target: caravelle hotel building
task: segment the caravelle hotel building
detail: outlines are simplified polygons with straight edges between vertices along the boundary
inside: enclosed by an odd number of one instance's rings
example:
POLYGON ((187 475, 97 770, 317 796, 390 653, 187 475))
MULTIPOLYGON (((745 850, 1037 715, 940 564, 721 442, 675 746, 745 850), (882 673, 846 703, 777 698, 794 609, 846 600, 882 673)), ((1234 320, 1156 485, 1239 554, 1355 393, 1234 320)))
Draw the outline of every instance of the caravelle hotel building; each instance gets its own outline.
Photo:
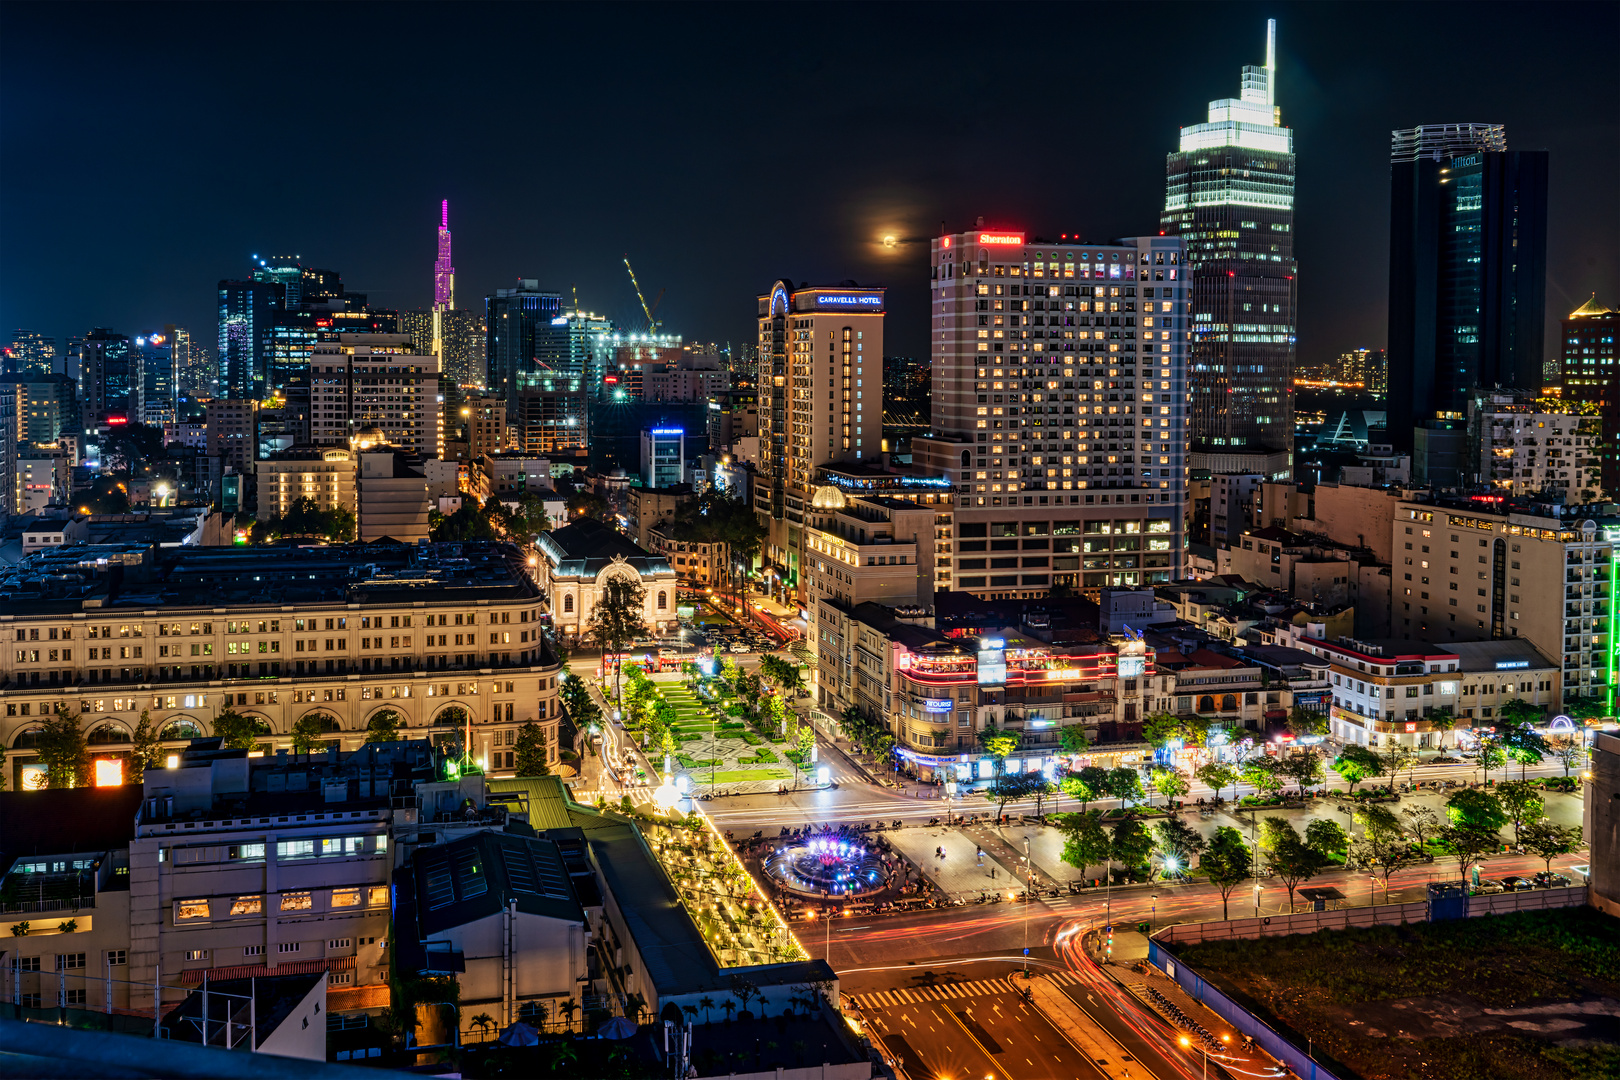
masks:
POLYGON ((912 442, 917 468, 949 479, 956 493, 953 521, 953 587, 985 598, 1040 597, 1057 584, 1088 590, 1164 583, 1181 576, 1186 495, 1188 299, 1183 242, 1177 237, 1147 236, 1100 244, 1040 240, 1020 231, 981 229, 938 237, 931 246, 933 396, 930 433, 912 442))
POLYGON ((144 710, 173 754, 192 738, 211 736, 213 718, 228 708, 258 721, 264 746, 273 752, 290 748, 292 726, 307 715, 319 718, 325 744, 346 751, 362 746, 368 724, 381 711, 396 713, 401 736, 466 747, 492 774, 511 773, 518 728, 534 720, 545 734, 548 762, 557 762, 559 664, 542 642, 542 599, 517 548, 493 544, 351 545, 315 548, 157 548, 138 546, 76 546, 36 552, 0 577, 0 676, 0 729, 8 787, 37 787, 42 772, 35 749, 42 719, 60 706, 83 717, 98 783, 121 783, 135 728, 144 710))

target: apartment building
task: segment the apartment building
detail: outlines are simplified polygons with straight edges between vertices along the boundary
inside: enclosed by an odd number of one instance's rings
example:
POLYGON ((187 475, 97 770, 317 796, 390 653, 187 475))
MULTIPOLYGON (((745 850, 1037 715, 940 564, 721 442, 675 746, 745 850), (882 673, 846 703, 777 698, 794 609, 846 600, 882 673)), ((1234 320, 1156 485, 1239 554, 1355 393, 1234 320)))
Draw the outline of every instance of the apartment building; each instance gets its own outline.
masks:
POLYGON ((1469 401, 1469 425, 1477 461, 1477 481, 1501 495, 1527 497, 1558 495, 1567 504, 1591 504, 1603 495, 1601 451, 1603 422, 1600 405, 1587 402, 1568 402, 1524 392, 1490 392, 1477 394, 1469 401))
POLYGON ((913 439, 914 462, 923 473, 946 478, 956 491, 952 553, 957 562, 953 588, 987 598, 1030 598, 1059 585, 1086 590, 1167 582, 1181 577, 1187 482, 1189 296, 1183 242, 1179 237, 1145 236, 1102 245, 1042 240, 1016 230, 981 229, 942 236, 931 242, 933 404, 930 434, 913 439), (1159 536, 1163 557, 1146 560, 1138 545, 1096 547, 1082 563, 1072 546, 1058 559, 1054 538, 1093 528, 1100 535, 1159 536), (1017 537, 1039 541, 1024 553, 1017 537))
POLYGON ((444 431, 440 402, 440 360, 434 356, 413 355, 410 334, 340 334, 335 342, 318 342, 310 359, 310 441, 317 445, 349 446, 364 428, 377 428, 390 446, 428 458, 443 458, 444 431))
POLYGON ((509 545, 469 544, 415 546, 346 545, 315 548, 157 548, 152 545, 56 547, 34 553, 0 576, 0 637, 14 645, 0 653, 0 734, 8 785, 16 790, 37 784, 39 722, 60 706, 80 716, 97 761, 123 762, 143 713, 173 748, 210 734, 214 717, 227 708, 254 719, 269 750, 289 747, 294 723, 313 716, 341 748, 358 748, 373 717, 392 713, 402 731, 440 743, 462 743, 494 771, 511 771, 518 728, 531 721, 541 726, 548 760, 557 760, 559 665, 541 640, 543 604, 521 552, 509 545))
POLYGON ((1588 508, 1549 504, 1511 503, 1499 497, 1426 500, 1402 498, 1395 503, 1392 626, 1397 635, 1436 644, 1485 639, 1525 638, 1545 655, 1562 658, 1562 692, 1566 698, 1607 696, 1610 658, 1615 636, 1612 573, 1614 542, 1620 538, 1620 519, 1587 514, 1588 508))
POLYGON ((209 402, 206 407, 207 451, 209 456, 216 458, 239 474, 249 473, 257 456, 257 421, 258 401, 248 400, 219 399, 209 402))

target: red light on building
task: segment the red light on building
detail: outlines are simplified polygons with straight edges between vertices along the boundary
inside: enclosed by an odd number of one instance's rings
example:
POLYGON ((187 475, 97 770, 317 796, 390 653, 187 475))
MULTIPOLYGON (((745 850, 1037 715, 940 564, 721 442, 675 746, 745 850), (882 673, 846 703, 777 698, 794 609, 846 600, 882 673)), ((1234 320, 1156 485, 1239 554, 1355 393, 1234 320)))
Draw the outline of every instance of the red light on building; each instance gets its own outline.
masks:
POLYGON ((944 236, 942 243, 943 248, 949 248, 951 245, 951 236, 944 236))
POLYGON ((119 416, 109 416, 106 421, 110 425, 120 425, 128 423, 127 418, 119 416))
POLYGON ((978 236, 978 243, 982 245, 995 246, 1024 246, 1024 234, 980 232, 978 236))

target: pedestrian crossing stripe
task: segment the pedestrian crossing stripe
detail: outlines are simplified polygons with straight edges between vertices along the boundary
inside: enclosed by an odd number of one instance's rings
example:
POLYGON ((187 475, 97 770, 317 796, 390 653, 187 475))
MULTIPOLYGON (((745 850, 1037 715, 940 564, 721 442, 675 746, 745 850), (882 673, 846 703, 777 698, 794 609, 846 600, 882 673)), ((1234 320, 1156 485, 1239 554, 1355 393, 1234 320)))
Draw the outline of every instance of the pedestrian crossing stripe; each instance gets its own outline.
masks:
POLYGON ((864 1008, 883 1008, 929 1001, 938 1001, 977 996, 1004 994, 1013 991, 1011 986, 1005 979, 991 979, 962 983, 952 983, 929 987, 907 988, 847 995, 850 1000, 864 1008))

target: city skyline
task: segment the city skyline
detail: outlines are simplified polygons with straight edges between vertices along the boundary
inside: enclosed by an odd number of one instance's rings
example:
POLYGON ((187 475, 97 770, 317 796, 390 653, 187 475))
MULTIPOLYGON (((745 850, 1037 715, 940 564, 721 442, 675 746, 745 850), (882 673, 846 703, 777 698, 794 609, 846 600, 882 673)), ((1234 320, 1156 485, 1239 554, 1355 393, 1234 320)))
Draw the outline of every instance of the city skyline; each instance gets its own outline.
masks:
MULTIPOLYGON (((583 77, 582 58, 558 64, 538 91, 564 100, 590 169, 542 169, 544 149, 503 158, 443 156, 434 168, 367 173, 363 194, 347 170, 315 168, 325 142, 316 129, 265 122, 264 136, 313 164, 299 179, 253 171, 253 158, 219 140, 221 101, 184 95, 187 76, 167 74, 115 94, 93 58, 156 38, 198 62, 173 68, 205 80, 220 40, 236 40, 242 9, 219 9, 180 25, 157 11, 107 8, 66 35, 60 8, 12 9, 7 36, 25 46, 0 80, 13 107, 0 122, 0 148, 44 161, 88 140, 134 154, 132 115, 167 111, 176 138, 204 152, 198 169, 123 178, 117 191, 79 173, 10 172, 1 223, 10 241, 0 256, 0 320, 63 340, 99 324, 124 331, 165 322, 206 328, 214 281, 243 275, 250 252, 299 250, 315 265, 341 266, 378 307, 427 308, 433 300, 424 270, 436 253, 425 220, 445 198, 457 203, 462 306, 527 277, 558 293, 577 285, 583 305, 632 325, 639 309, 619 258, 628 249, 648 289, 668 288, 659 318, 689 339, 749 341, 746 302, 788 266, 815 284, 848 278, 889 288, 890 348, 921 355, 927 331, 927 239, 985 220, 1040 236, 1068 232, 1095 243, 1149 231, 1160 218, 1164 156, 1191 115, 1229 90, 1233 66, 1252 61, 1267 17, 1279 19, 1278 90, 1299 158, 1300 363, 1385 343, 1389 131, 1459 118, 1506 124, 1513 146, 1548 149, 1551 156, 1547 330, 1594 291, 1613 300, 1620 283, 1614 254, 1617 108, 1589 81, 1612 10, 1541 5, 1529 24, 1512 7, 1488 8, 1460 27, 1439 6, 1407 9, 1411 32, 1388 44, 1380 27, 1343 6, 1164 7, 1112 13, 1087 29, 1123 38, 1180 21, 1201 47, 1133 87, 1131 124, 1096 136, 1053 138, 1047 112, 990 108, 992 86, 977 74, 958 90, 983 102, 939 120, 896 126, 931 83, 930 31, 877 68, 821 60, 815 31, 787 55, 781 76, 788 93, 827 100, 839 121, 810 158, 860 156, 872 166, 853 171, 815 164, 795 178, 792 220, 780 220, 781 191, 745 180, 758 135, 723 133, 767 130, 776 93, 740 68, 700 64, 696 73, 656 60, 707 34, 704 19, 673 22, 649 8, 619 46, 631 75, 606 91, 583 77), (985 174, 974 154, 939 156, 944 144, 1050 145, 1045 165, 985 174), (1525 89, 1488 42, 1508 35, 1531 51, 1556 49, 1566 61, 1525 89), (1467 78, 1421 60, 1426 25, 1475 59, 1467 78), (132 278, 116 269, 137 251, 142 272, 132 278), (647 171, 629 163, 650 153, 667 164, 647 171), (68 40, 83 65, 54 62, 68 40), (1106 148, 1108 169, 1086 165, 1106 148), (725 216, 693 209, 726 205, 725 216), (79 70, 71 85, 54 73, 79 70)), ((484 106, 516 89, 502 72, 468 62, 445 80, 458 89, 440 104, 410 90, 364 90, 358 106, 461 127, 456 146, 477 146, 484 106)), ((406 17, 369 30, 405 46, 431 32, 457 42, 468 30, 406 17)), ((738 56, 772 33, 772 14, 717 39, 738 56)), ((296 28, 273 25, 239 47, 274 52, 296 28)), ((868 25, 878 41, 900 32, 895 14, 875 12, 868 25)), ((548 17, 558 31, 586 15, 565 9, 548 17)))

